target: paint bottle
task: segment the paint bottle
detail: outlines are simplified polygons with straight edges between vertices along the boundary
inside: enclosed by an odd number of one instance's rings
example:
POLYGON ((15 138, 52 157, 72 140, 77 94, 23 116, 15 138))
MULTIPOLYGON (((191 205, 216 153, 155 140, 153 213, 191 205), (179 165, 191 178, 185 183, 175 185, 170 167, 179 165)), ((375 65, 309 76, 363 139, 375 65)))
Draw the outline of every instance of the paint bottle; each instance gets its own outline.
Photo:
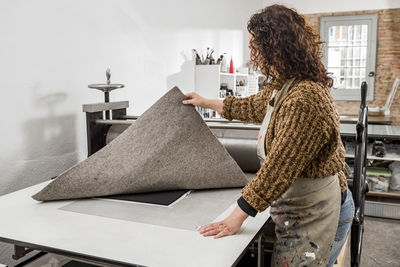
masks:
POLYGON ((227 58, 226 60, 227 56, 225 52, 222 57, 221 63, 220 68, 221 66, 220 72, 225 73, 227 72, 227 58))

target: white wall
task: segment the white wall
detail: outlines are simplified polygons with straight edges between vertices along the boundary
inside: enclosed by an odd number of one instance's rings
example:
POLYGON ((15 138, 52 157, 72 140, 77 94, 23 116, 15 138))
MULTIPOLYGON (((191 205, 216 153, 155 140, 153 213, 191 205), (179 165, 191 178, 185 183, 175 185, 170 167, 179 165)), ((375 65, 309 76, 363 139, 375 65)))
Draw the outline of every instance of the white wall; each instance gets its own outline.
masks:
POLYGON ((316 13, 333 12, 355 11, 364 10, 387 9, 392 8, 400 8, 400 0, 334 0, 336 1, 328 0, 278 0, 280 1, 263 0, 262 3, 263 7, 273 4, 282 4, 288 6, 286 7, 295 8, 300 14, 309 14, 316 13))
MULTIPOLYGON (((175 84, 179 84, 184 92, 193 91, 194 81, 193 63, 189 61, 192 48, 203 49, 214 47, 217 53, 227 52, 233 54, 236 63, 241 63, 248 58, 246 23, 251 13, 261 7, 261 0, 167 0, 74 0, 0 0, 0 86, 1 90, 0 111, 1 136, 0 141, 0 195, 49 179, 87 156, 85 120, 81 104, 104 101, 101 93, 87 88, 88 83, 105 82, 105 69, 110 66, 112 73, 111 82, 125 83, 126 88, 111 93, 111 100, 129 100, 131 104, 128 114, 140 114, 175 84)), ((0 245, 0 262, 5 263, 2 254, 8 254, 9 248, 4 253, 0 245)))

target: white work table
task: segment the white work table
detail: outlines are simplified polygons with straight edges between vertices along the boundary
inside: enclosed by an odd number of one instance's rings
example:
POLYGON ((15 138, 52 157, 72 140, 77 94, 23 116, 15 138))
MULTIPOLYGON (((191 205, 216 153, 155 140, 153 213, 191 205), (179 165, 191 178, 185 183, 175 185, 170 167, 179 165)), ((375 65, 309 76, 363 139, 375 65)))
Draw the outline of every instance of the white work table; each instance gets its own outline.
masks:
MULTIPOLYGON (((7 219, 0 220, 0 241, 16 245, 54 253, 88 259, 116 265, 171 266, 230 266, 236 264, 248 246, 269 218, 269 210, 259 214, 255 218, 249 217, 245 222, 238 234, 218 239, 210 237, 204 237, 195 231, 144 223, 68 211, 61 208, 82 200, 60 201, 40 203, 30 197, 50 182, 46 182, 15 192, 0 197, 0 214, 7 214, 7 219)), ((219 215, 214 221, 223 219, 231 212, 237 199, 232 199, 232 205, 219 215)), ((239 194, 241 189, 235 189, 239 194)))

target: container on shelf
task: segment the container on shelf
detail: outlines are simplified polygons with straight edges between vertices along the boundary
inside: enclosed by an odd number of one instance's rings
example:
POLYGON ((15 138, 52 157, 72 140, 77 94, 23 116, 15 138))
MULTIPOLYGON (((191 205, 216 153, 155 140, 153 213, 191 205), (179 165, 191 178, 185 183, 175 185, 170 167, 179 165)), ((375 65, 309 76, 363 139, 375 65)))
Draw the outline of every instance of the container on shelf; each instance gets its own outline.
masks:
POLYGON ((392 177, 390 183, 390 189, 393 190, 400 191, 400 162, 397 161, 390 164, 389 167, 392 172, 392 177))
POLYGON ((236 86, 236 92, 237 96, 245 96, 247 95, 246 91, 247 87, 245 86, 236 86))
POLYGON ((206 119, 213 118, 222 118, 222 114, 219 113, 214 110, 210 109, 203 108, 199 107, 196 107, 197 110, 202 117, 206 119))
POLYGON ((223 59, 222 57, 220 68, 220 72, 224 73, 228 72, 227 69, 228 71, 227 62, 227 55, 225 52, 223 55, 223 59))
POLYGON ((232 56, 230 60, 229 73, 233 74, 234 72, 234 66, 232 56))
POLYGON ((391 170, 387 168, 371 167, 367 167, 366 173, 366 177, 368 182, 369 188, 371 191, 380 192, 387 192, 389 191, 389 187, 390 179, 392 176, 391 170))
POLYGON ((228 85, 225 83, 221 83, 219 95, 219 98, 225 98, 227 94, 228 89, 228 85))
MULTIPOLYGON (((393 188, 400 188, 400 137, 397 131, 397 126, 386 126, 369 124, 368 134, 369 139, 367 147, 367 159, 369 165, 380 166, 377 171, 376 167, 368 167, 366 180, 369 184, 369 191, 366 195, 365 208, 365 215, 379 217, 400 219, 400 191, 397 191, 393 188), (384 153, 376 153, 378 149, 373 150, 373 144, 377 141, 384 141, 379 144, 381 149, 383 144, 384 153), (399 166, 399 168, 396 172, 395 166, 399 166), (398 180, 396 180, 397 174, 399 175, 398 180), (382 168, 383 165, 387 168, 382 168)), ((354 164, 355 150, 355 135, 349 135, 348 126, 354 127, 355 131, 355 125, 341 124, 341 137, 345 145, 346 153, 346 161, 350 166, 354 164)))

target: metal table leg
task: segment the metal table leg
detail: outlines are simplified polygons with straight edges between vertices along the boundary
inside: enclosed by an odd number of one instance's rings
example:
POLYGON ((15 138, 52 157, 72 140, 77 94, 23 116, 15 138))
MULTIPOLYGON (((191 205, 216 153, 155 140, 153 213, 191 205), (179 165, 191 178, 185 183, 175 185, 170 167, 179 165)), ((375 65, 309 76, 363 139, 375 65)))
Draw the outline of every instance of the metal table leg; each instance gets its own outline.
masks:
POLYGON ((264 267, 264 252, 263 239, 263 235, 264 234, 260 233, 257 239, 258 246, 257 249, 257 267, 264 267))

